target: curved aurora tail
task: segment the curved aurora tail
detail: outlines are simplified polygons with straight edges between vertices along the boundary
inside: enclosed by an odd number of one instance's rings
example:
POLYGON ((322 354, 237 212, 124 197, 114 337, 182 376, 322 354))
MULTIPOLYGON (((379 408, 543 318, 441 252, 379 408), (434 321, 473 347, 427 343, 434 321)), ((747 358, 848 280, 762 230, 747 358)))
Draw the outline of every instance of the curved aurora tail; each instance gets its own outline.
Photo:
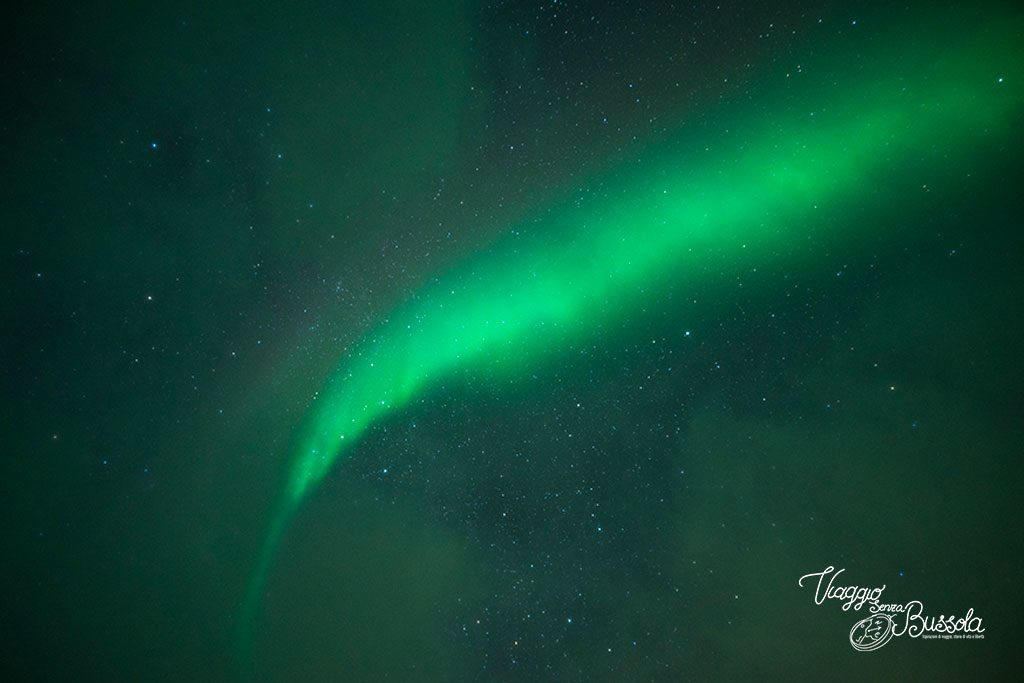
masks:
POLYGON ((582 206, 570 200, 539 212, 542 216, 424 287, 358 343, 330 377, 309 410, 294 439, 290 474, 253 570, 241 610, 239 650, 247 659, 262 595, 278 544, 307 494, 378 419, 401 409, 431 384, 463 368, 513 380, 521 375, 524 364, 558 352, 605 324, 626 322, 652 292, 672 286, 679 291, 719 270, 759 259, 786 259, 787 268, 839 244, 863 241, 873 227, 857 228, 829 213, 869 203, 875 211, 902 201, 925 181, 951 187, 1008 139, 1024 108, 1021 61, 1017 46, 1022 24, 1017 17, 998 17, 972 34, 963 26, 926 26, 879 41, 828 47, 834 58, 800 84, 779 77, 771 89, 733 114, 722 112, 717 134, 708 126, 698 135, 681 132, 642 160, 593 180, 601 193, 582 206), (820 246, 808 252, 808 240, 820 246), (859 51, 874 47, 869 57, 859 51))

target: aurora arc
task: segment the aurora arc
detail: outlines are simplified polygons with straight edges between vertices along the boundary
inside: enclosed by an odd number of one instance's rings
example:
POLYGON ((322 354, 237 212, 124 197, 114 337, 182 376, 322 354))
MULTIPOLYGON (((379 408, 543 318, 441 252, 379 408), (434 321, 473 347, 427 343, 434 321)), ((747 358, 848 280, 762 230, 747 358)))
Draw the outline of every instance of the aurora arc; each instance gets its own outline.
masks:
POLYGON ((542 210, 483 251, 429 282, 354 345, 313 401, 293 437, 290 470, 249 581, 239 621, 241 651, 251 646, 255 618, 278 544, 305 498, 344 454, 350 453, 371 425, 402 408, 436 382, 469 367, 502 379, 517 380, 526 362, 563 349, 605 324, 627 321, 643 299, 664 286, 684 289, 724 263, 743 264, 770 257, 797 269, 808 252, 788 245, 814 240, 834 247, 871 237, 874 226, 851 226, 849 221, 821 218, 834 209, 868 203, 877 211, 898 203, 924 176, 954 186, 965 168, 984 163, 982 151, 1005 143, 1024 110, 1021 62, 1016 44, 1022 24, 1015 18, 996 18, 972 34, 962 29, 952 49, 940 30, 916 29, 922 43, 901 35, 877 44, 868 58, 856 53, 865 45, 848 45, 849 65, 837 59, 830 72, 750 97, 732 115, 725 104, 714 127, 685 126, 635 162, 596 176, 589 184, 595 190, 582 208, 570 198, 542 210))

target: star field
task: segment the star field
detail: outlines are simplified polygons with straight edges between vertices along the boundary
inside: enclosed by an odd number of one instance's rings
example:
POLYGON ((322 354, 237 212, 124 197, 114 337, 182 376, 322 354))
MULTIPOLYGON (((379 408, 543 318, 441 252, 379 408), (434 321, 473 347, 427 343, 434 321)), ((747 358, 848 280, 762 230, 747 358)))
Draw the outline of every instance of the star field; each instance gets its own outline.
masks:
POLYGON ((999 678, 1012 671, 1013 566, 1020 561, 1021 257, 1019 198, 1024 16, 1004 5, 666 4, 541 2, 146 6, 96 10, 42 5, 4 21, 4 308, 7 567, 5 677, 14 680, 681 680, 999 678), (920 599, 937 615, 976 610, 989 628, 976 643, 895 639, 880 652, 855 652, 848 641, 851 613, 815 605, 796 580, 831 563, 896 600, 920 599))

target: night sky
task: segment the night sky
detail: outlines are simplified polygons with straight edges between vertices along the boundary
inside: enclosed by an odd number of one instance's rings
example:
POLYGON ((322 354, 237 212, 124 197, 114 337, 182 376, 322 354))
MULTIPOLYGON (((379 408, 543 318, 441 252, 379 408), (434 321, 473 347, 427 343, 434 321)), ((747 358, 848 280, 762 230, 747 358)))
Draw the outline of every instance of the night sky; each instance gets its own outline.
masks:
POLYGON ((344 681, 1001 680, 1019 673, 1024 466, 1024 210, 1024 12, 1006 3, 750 3, 382 2, 31 5, 0 17, 2 471, 3 538, 0 675, 5 680, 344 681), (815 599, 816 576, 833 565, 838 586, 885 587, 880 604, 921 602, 925 616, 979 616, 985 638, 896 636, 873 652, 853 648, 851 626, 870 612, 815 599))

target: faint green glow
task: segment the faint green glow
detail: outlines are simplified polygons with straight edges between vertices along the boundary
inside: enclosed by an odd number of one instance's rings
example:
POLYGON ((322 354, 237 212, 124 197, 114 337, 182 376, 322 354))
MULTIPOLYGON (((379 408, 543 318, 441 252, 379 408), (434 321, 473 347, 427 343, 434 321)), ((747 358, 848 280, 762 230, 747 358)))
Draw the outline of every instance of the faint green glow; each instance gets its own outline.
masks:
POLYGON ((572 202, 545 208, 542 221, 516 230, 498 244, 431 282, 352 348, 311 406, 295 438, 290 475, 253 573, 243 609, 243 629, 250 629, 277 544, 302 501, 344 453, 350 452, 374 421, 405 406, 433 382, 462 367, 485 367, 489 373, 514 378, 527 360, 589 334, 599 324, 628 318, 642 291, 698 282, 711 257, 745 260, 787 253, 786 244, 805 239, 811 230, 834 246, 859 239, 848 222, 819 220, 829 208, 853 201, 895 204, 906 200, 886 184, 922 169, 945 166, 951 178, 958 164, 975 163, 975 146, 1004 138, 1022 111, 1022 93, 1001 80, 1021 81, 1014 43, 1016 22, 979 31, 976 44, 916 46, 912 57, 901 58, 902 42, 896 41, 867 61, 863 56, 832 62, 832 77, 806 78, 805 85, 787 85, 724 114, 720 132, 709 129, 699 137, 682 132, 646 155, 645 163, 609 172, 600 182, 603 193, 582 209, 572 202), (823 225, 843 231, 821 235, 823 225))

